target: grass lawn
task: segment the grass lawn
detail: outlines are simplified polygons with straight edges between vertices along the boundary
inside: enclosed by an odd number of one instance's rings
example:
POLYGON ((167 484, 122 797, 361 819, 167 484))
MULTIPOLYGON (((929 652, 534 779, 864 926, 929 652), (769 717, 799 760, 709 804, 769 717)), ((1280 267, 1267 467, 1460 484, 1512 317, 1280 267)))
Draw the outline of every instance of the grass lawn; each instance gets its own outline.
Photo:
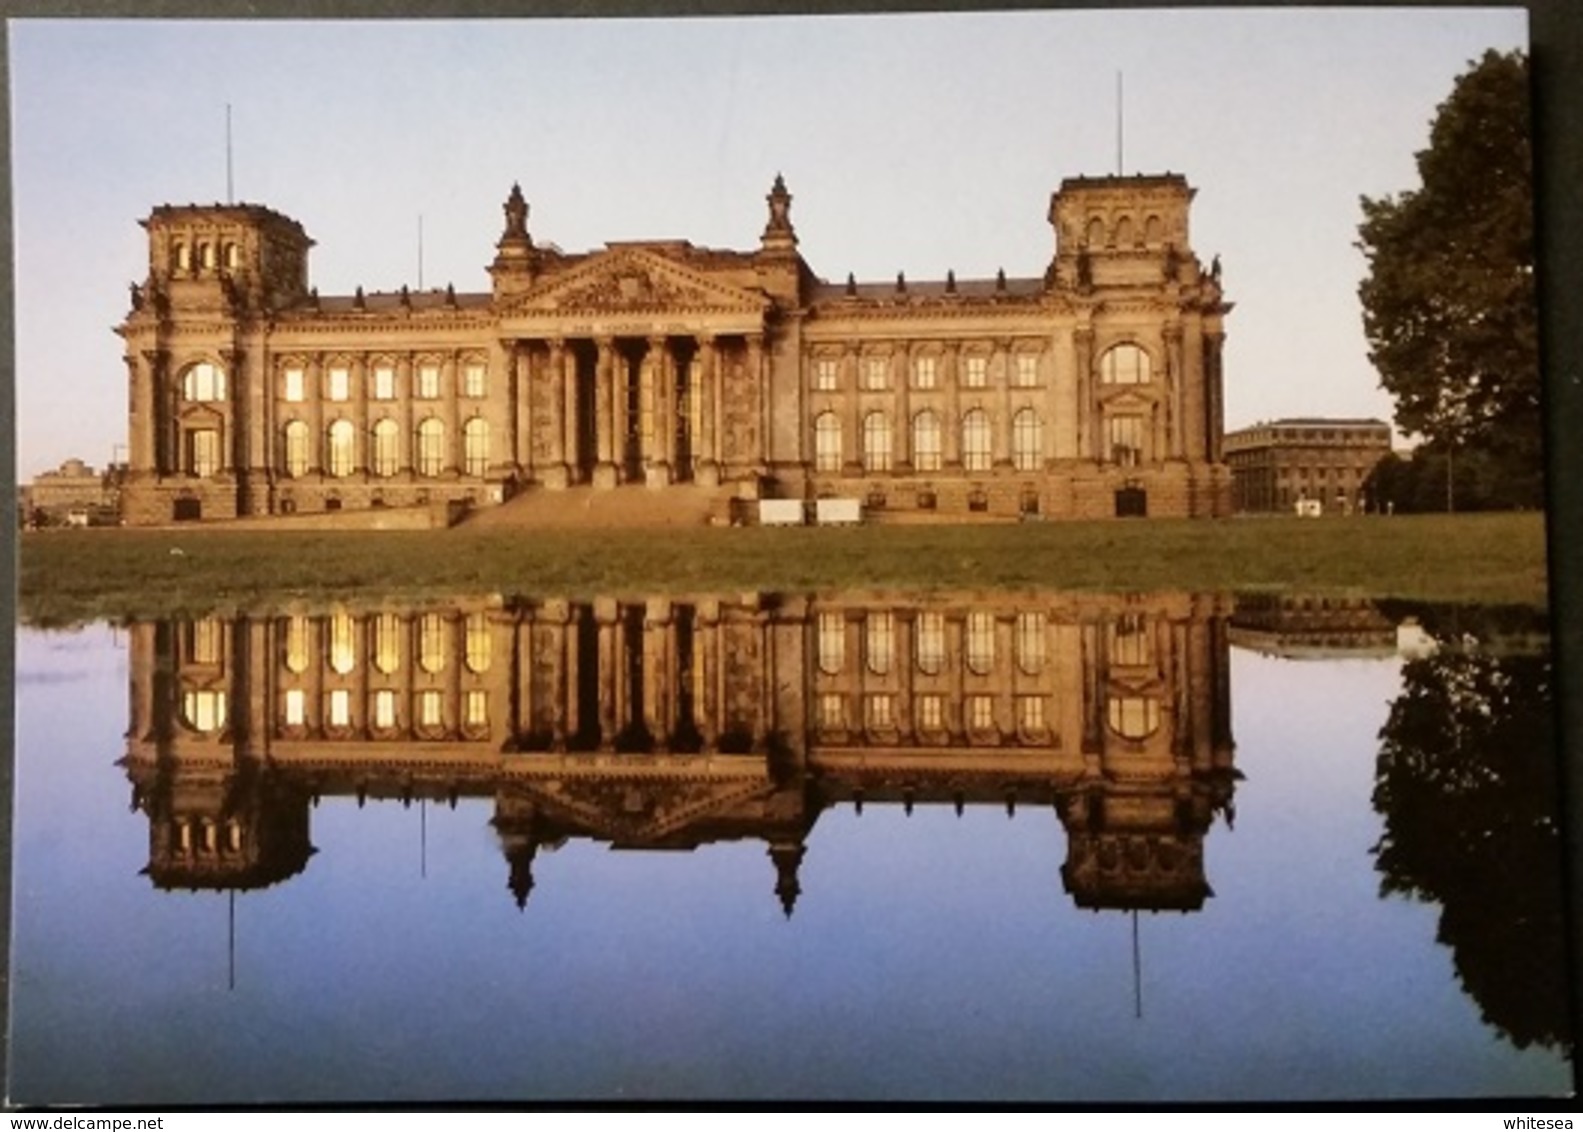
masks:
POLYGON ((1250 591, 1331 594, 1543 606, 1547 603, 1543 515, 1528 513, 1301 519, 1281 516, 1208 521, 1117 521, 1004 525, 595 531, 452 530, 427 532, 289 532, 105 529, 27 532, 21 538, 21 613, 28 622, 46 624, 257 608, 293 599, 367 601, 487 593, 576 597, 670 593, 809 592, 848 589, 1064 589, 1106 591, 1250 591))

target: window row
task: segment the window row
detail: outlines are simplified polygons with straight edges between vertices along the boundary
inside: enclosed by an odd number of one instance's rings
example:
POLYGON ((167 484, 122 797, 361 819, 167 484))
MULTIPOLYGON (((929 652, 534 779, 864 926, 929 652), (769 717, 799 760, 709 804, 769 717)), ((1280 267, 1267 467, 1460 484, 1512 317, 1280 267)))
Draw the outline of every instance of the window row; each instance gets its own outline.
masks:
MULTIPOLYGON (((334 421, 325 431, 322 452, 313 452, 313 433, 308 423, 298 420, 287 423, 282 430, 279 466, 288 476, 302 477, 317 465, 332 477, 345 477, 364 466, 359 460, 357 428, 349 420, 334 421)), ((411 468, 420 476, 439 476, 447 467, 449 436, 446 424, 436 418, 426 418, 414 428, 411 439, 411 468)), ((386 418, 374 423, 364 440, 366 467, 374 476, 391 477, 403 469, 402 430, 396 421, 386 418)), ((461 438, 462 452, 461 471, 470 476, 484 476, 488 469, 490 453, 490 432, 487 420, 474 416, 463 425, 461 438)))
MULTIPOLYGON (((403 718, 399 709, 401 694, 391 689, 379 689, 369 695, 366 725, 376 730, 393 731, 410 725, 422 729, 442 728, 446 725, 443 692, 434 689, 420 690, 411 694, 410 716, 403 718)), ((345 689, 335 689, 325 693, 321 725, 330 728, 348 728, 353 726, 352 693, 345 689)), ((488 693, 481 690, 468 690, 462 694, 460 726, 470 730, 488 727, 488 693)), ((304 689, 288 689, 282 694, 280 720, 283 726, 293 728, 308 727, 308 697, 304 689)))
POLYGON ((200 241, 193 243, 180 240, 171 243, 170 266, 176 273, 190 273, 195 265, 199 270, 210 271, 223 264, 227 270, 237 270, 241 265, 241 250, 235 242, 226 241, 222 242, 200 241))
POLYGON ((1137 244, 1158 245, 1163 241, 1165 232, 1163 220, 1157 215, 1149 214, 1140 225, 1135 224, 1131 216, 1125 214, 1117 218, 1110 232, 1114 239, 1107 241, 1107 227, 1103 217, 1096 215, 1089 218, 1085 231, 1086 243, 1091 247, 1101 247, 1109 243, 1119 247, 1133 246, 1137 244))
MULTIPOLYGON (((1107 350, 1100 358, 1099 373, 1102 384, 1145 384, 1151 381, 1151 363, 1149 354, 1135 343, 1122 343, 1107 350)), ((864 357, 859 359, 858 384, 863 391, 883 391, 892 388, 894 365, 889 357, 864 357)), ((939 359, 931 354, 913 358, 910 369, 910 389, 931 390, 941 387, 942 366, 939 359)), ((1040 385, 1040 356, 1032 353, 1012 354, 1009 382, 1013 388, 1030 388, 1040 385)), ((989 384, 989 357, 971 353, 960 358, 959 385, 965 388, 986 388, 989 384)), ((841 359, 829 357, 817 357, 812 362, 812 386, 815 391, 831 392, 840 390, 841 359)))
MULTIPOLYGON (((394 362, 375 362, 366 369, 366 395, 369 400, 390 401, 398 398, 398 373, 394 362)), ((436 400, 443 396, 443 368, 439 362, 425 361, 412 366, 410 395, 417 400, 436 400)), ((327 402, 345 402, 353 397, 353 377, 350 365, 336 363, 323 368, 318 395, 327 402)), ((457 394, 463 398, 480 399, 487 397, 487 367, 482 361, 466 360, 457 369, 457 394)), ((287 366, 281 370, 280 396, 285 402, 298 403, 306 400, 309 393, 307 372, 302 366, 287 366)))
MULTIPOLYGON (((920 612, 913 618, 913 652, 917 669, 928 676, 944 672, 946 660, 946 618, 942 612, 920 612)), ((896 659, 895 614, 882 611, 864 616, 861 638, 866 669, 877 676, 891 673, 896 659)), ((972 612, 965 618, 963 630, 963 660, 969 672, 986 675, 994 669, 996 616, 990 612, 972 612)), ((1013 636, 1014 658, 1020 671, 1034 676, 1042 670, 1045 660, 1047 622, 1043 613, 1023 612, 1016 615, 1013 636)), ((817 654, 820 671, 830 675, 842 673, 845 663, 847 618, 842 612, 822 612, 817 619, 817 654)))
MULTIPOLYGON (((943 424, 939 414, 927 409, 911 418, 911 463, 916 472, 940 471, 943 465, 943 424)), ((986 410, 974 409, 964 415, 960 425, 961 463, 967 471, 988 471, 993 463, 993 442, 991 420, 986 410)), ((1040 470, 1044 457, 1043 420, 1034 409, 1022 409, 1013 416, 1011 461, 1014 467, 1023 471, 1040 470)), ((876 411, 863 416, 861 435, 861 462, 865 472, 889 472, 893 466, 893 426, 887 413, 876 411)), ((844 460, 841 416, 829 410, 816 417, 814 424, 815 471, 840 472, 844 460)))
MULTIPOLYGON (((359 647, 365 648, 376 671, 392 675, 400 669, 404 649, 410 650, 420 669, 427 674, 442 673, 455 642, 449 628, 449 618, 439 613, 424 614, 409 621, 395 614, 379 614, 362 620, 345 613, 338 613, 322 620, 324 659, 330 671, 346 676, 357 668, 359 647)), ((491 636, 488 618, 484 613, 471 613, 462 624, 463 662, 467 670, 478 675, 487 671, 491 661, 491 636)), ((309 669, 312 653, 311 619, 297 615, 284 621, 282 634, 283 664, 287 671, 300 675, 309 669)))
MULTIPOLYGON (((825 693, 818 698, 816 724, 821 731, 842 731, 850 729, 856 721, 866 730, 890 730, 901 726, 895 695, 888 693, 871 693, 861 697, 862 720, 854 721, 849 718, 849 697, 839 693, 825 693)), ((945 732, 948 728, 945 696, 934 694, 913 696, 913 728, 922 733, 945 732)), ((995 717, 996 696, 974 694, 963 698, 962 725, 966 731, 980 733, 997 731, 999 727, 995 717)), ((1047 728, 1046 697, 1035 695, 1013 697, 1015 725, 1020 733, 1042 734, 1047 728)))

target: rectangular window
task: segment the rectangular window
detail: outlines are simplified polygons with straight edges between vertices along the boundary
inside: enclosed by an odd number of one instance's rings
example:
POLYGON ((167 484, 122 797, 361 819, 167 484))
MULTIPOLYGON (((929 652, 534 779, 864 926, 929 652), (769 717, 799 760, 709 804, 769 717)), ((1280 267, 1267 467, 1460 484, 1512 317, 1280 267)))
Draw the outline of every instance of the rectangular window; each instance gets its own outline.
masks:
POLYGON ((375 400, 395 400, 395 370, 393 366, 386 364, 380 364, 375 367, 372 373, 372 383, 371 397, 375 400))
POLYGON ((945 661, 945 630, 944 615, 937 612, 921 612, 915 620, 915 638, 916 662, 919 670, 924 674, 933 675, 942 671, 945 661))
POLYGON ((869 613, 866 618, 866 642, 867 664, 869 671, 877 675, 885 675, 892 669, 894 650, 894 617, 887 611, 869 613))
POLYGON ((208 477, 216 474, 220 466, 220 433, 216 430, 201 429, 188 431, 188 469, 191 475, 199 477, 208 477))
POLYGON ((831 358, 820 358, 815 361, 814 370, 814 389, 820 391, 834 391, 838 389, 838 360, 831 358))
POLYGON ((488 693, 482 690, 470 690, 465 693, 464 706, 464 726, 471 728, 482 728, 488 725, 488 693))
POLYGON ((989 731, 995 729, 994 708, 994 697, 987 695, 972 695, 967 698, 968 729, 975 731, 989 731))
POLYGON ((306 721, 305 705, 306 701, 305 694, 302 689, 290 689, 285 692, 283 706, 283 723, 289 727, 299 727, 305 725, 306 721))
POLYGON ((283 370, 283 384, 282 395, 284 400, 288 402, 302 402, 304 398, 305 382, 303 370, 297 366, 283 370))
POLYGON ((864 388, 870 391, 888 389, 889 382, 888 378, 890 363, 888 358, 875 357, 866 359, 864 365, 864 388))
POLYGON ((421 399, 437 399, 440 395, 440 366, 435 363, 423 363, 418 366, 415 396, 421 399))
POLYGON ((825 730, 840 730, 845 728, 845 708, 844 697, 838 693, 825 693, 820 696, 818 702, 818 726, 825 730))
POLYGON ((327 720, 329 726, 339 728, 351 727, 350 692, 345 689, 336 689, 329 693, 327 720))
POLYGON ((918 697, 916 701, 917 727, 923 731, 939 731, 944 729, 944 702, 942 696, 935 694, 926 694, 918 697))
POLYGON ((436 728, 443 725, 443 701, 441 691, 431 689, 418 692, 418 724, 426 728, 436 728))
POLYGON ((1018 387, 1032 387, 1038 385, 1038 356, 1033 354, 1026 353, 1017 355, 1014 376, 1014 385, 1018 387))
POLYGON ((913 384, 915 388, 923 390, 936 388, 936 359, 932 356, 925 355, 914 359, 913 374, 913 384))
POLYGON ((843 614, 834 612, 826 612, 819 615, 818 624, 817 654, 820 671, 832 675, 840 673, 844 664, 845 618, 843 614))
POLYGON ((349 400, 350 394, 350 370, 343 366, 330 367, 326 374, 326 399, 333 402, 344 402, 349 400))
POLYGON ((977 388, 987 386, 987 358, 980 355, 973 355, 965 358, 962 384, 967 387, 977 388))
POLYGON ((1143 421, 1141 417, 1132 415, 1110 417, 1107 423, 1108 433, 1108 446, 1112 462, 1122 466, 1136 466, 1143 461, 1143 421))
POLYGON ((397 726, 396 713, 396 692, 387 688, 374 692, 374 727, 383 730, 392 730, 397 726))
POLYGON ((985 674, 991 671, 994 664, 995 642, 994 638, 995 620, 993 614, 986 612, 973 612, 968 615, 966 629, 966 662, 969 670, 978 674, 985 674))
POLYGON ((486 366, 480 362, 467 362, 464 368, 464 388, 463 392, 465 397, 478 399, 486 397, 486 366))
POLYGON ((1018 725, 1020 730, 1027 732, 1039 732, 1045 729, 1044 697, 1039 696, 1022 696, 1017 698, 1018 725))
POLYGON ((871 694, 865 697, 865 712, 866 726, 871 729, 889 729, 894 727, 894 697, 889 694, 871 694))

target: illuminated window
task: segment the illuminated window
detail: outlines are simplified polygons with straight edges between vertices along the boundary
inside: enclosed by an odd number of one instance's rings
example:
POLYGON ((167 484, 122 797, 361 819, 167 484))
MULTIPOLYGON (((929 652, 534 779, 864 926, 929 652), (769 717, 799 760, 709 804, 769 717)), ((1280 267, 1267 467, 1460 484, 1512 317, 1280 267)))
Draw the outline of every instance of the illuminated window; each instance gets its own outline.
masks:
POLYGON ((1126 666, 1145 666, 1152 663, 1152 649, 1146 621, 1140 614, 1125 614, 1110 625, 1110 647, 1109 652, 1111 663, 1126 666))
POLYGON ((289 689, 284 693, 283 706, 283 722, 286 727, 300 727, 306 724, 306 695, 302 689, 289 689))
POLYGON ((1016 701, 1019 729, 1025 732, 1039 732, 1045 729, 1044 696, 1019 696, 1016 701))
POLYGON ((1016 356, 1016 364, 1013 376, 1013 384, 1017 387, 1032 387, 1038 384, 1038 367, 1039 359, 1037 355, 1029 353, 1021 353, 1016 356))
POLYGON ((871 729, 889 729, 894 727, 894 697, 889 694, 870 694, 865 697, 865 716, 866 726, 871 729))
POLYGON ((463 370, 463 396, 476 399, 485 397, 487 389, 486 377, 487 373, 486 367, 483 362, 472 361, 465 363, 463 370))
POLYGON ((172 245, 172 265, 174 270, 185 273, 191 270, 191 260, 190 249, 188 245, 178 241, 172 245))
POLYGON ((226 698, 224 692, 213 690, 187 690, 183 696, 182 717, 185 724, 190 728, 201 733, 213 733, 223 728, 226 718, 226 698))
POLYGON ((311 432, 307 423, 299 420, 294 420, 285 425, 283 437, 284 441, 283 463, 286 474, 292 477, 300 477, 308 474, 311 432))
POLYGON ((842 462, 842 446, 841 423, 839 418, 834 412, 824 412, 815 419, 815 466, 817 471, 826 472, 840 471, 842 462))
POLYGON ((875 412, 866 415, 863 425, 864 468, 870 472, 881 472, 891 470, 891 431, 888 419, 884 413, 875 412))
POLYGON ((828 675, 841 673, 844 663, 845 627, 845 617, 840 613, 827 612, 819 614, 817 650, 820 670, 828 675))
POLYGON ((988 358, 982 355, 969 355, 964 360, 963 380, 962 384, 966 387, 976 388, 987 386, 988 358))
POLYGON ((991 467, 991 432, 988 414, 980 409, 973 409, 965 415, 962 422, 962 458, 964 468, 969 471, 985 471, 991 467))
POLYGON ((838 360, 831 358, 822 358, 815 361, 814 368, 814 389, 820 391, 835 391, 838 387, 838 360))
POLYGON ((344 402, 350 400, 350 371, 345 365, 337 365, 329 368, 326 373, 325 382, 325 396, 328 401, 337 402, 344 402))
POLYGON ((376 476, 387 477, 395 475, 399 468, 399 448, 400 428, 394 420, 384 418, 375 423, 372 430, 372 471, 376 476))
POLYGON ((889 612, 869 613, 865 620, 866 636, 866 658, 869 671, 878 675, 889 674, 894 662, 894 616, 889 612))
POLYGON ((1150 359, 1148 354, 1135 344, 1125 343, 1109 348, 1101 358, 1101 381, 1106 384, 1144 384, 1150 381, 1150 359))
POLYGON ((394 366, 389 363, 379 363, 374 366, 371 375, 371 388, 370 395, 372 400, 395 400, 395 387, 396 383, 394 366))
POLYGON ((466 692, 464 703, 464 726, 475 729, 486 727, 488 723, 488 697, 487 692, 480 690, 470 690, 466 692))
POLYGON ((471 613, 466 617, 465 636, 465 663, 468 670, 474 673, 483 673, 488 670, 491 660, 491 639, 489 622, 486 613, 471 613))
POLYGON ((1018 470, 1027 471, 1039 470, 1043 463, 1042 440, 1042 423, 1036 411, 1030 408, 1024 408, 1013 417, 1013 464, 1018 470))
POLYGON ((881 357, 866 358, 864 364, 864 389, 872 391, 883 390, 889 387, 889 379, 890 359, 881 357))
POLYGON ((400 665, 400 640, 402 624, 398 616, 391 613, 383 613, 375 616, 372 623, 373 635, 373 665, 382 674, 394 674, 400 665))
POLYGON ((1142 739, 1153 733, 1158 727, 1159 705, 1155 697, 1127 696, 1111 698, 1108 705, 1108 718, 1110 729, 1125 739, 1142 739))
POLYGON ((223 250, 223 262, 227 269, 235 269, 239 267, 241 259, 239 246, 234 243, 225 243, 223 250))
POLYGON ((223 636, 223 624, 216 618, 205 618, 189 624, 188 660, 192 663, 200 665, 216 665, 220 664, 223 636))
POLYGON ((418 399, 437 399, 440 395, 440 368, 437 363, 427 362, 420 364, 417 368, 416 386, 414 394, 418 399))
POLYGON ((220 433, 213 429, 194 429, 186 431, 187 467, 189 474, 199 477, 209 477, 215 475, 220 466, 220 433))
POLYGON ((980 732, 994 730, 996 726, 994 716, 994 699, 988 695, 971 695, 966 700, 968 726, 970 730, 980 732))
POLYGON ((329 694, 326 721, 328 726, 334 728, 347 728, 351 726, 351 695, 348 689, 334 689, 329 694))
POLYGON ((1143 461, 1143 418, 1135 415, 1110 416, 1107 421, 1108 450, 1113 463, 1123 466, 1136 466, 1143 461))
POLYGON ((937 674, 944 668, 945 652, 945 631, 943 614, 936 612, 923 612, 918 614, 915 623, 915 639, 916 661, 919 670, 926 674, 937 674))
POLYGON ((481 417, 474 417, 468 421, 464 427, 463 437, 465 470, 467 475, 481 477, 487 473, 489 454, 489 429, 487 421, 481 417))
POLYGON ((840 730, 845 728, 845 699, 840 693, 827 693, 820 696, 818 702, 818 727, 827 730, 840 730))
POLYGON ((992 614, 985 612, 975 612, 968 615, 966 626, 966 663, 969 670, 978 674, 988 673, 994 665, 994 634, 995 622, 992 614))
POLYGON ((917 414, 913 420, 913 464, 918 471, 938 471, 942 465, 942 447, 940 419, 934 412, 926 410, 917 414))
POLYGON ((418 694, 417 714, 419 726, 431 729, 443 726, 443 701, 441 692, 432 689, 423 691, 418 694))
POLYGON ((435 675, 445 668, 445 624, 442 615, 434 613, 427 613, 420 618, 418 660, 423 671, 435 675))
POLYGON ((356 622, 350 614, 340 610, 328 618, 329 640, 329 651, 328 662, 332 671, 344 675, 352 672, 356 663, 356 622))
POLYGON ((215 264, 215 250, 213 245, 207 242, 203 242, 198 245, 198 258, 199 266, 206 271, 214 268, 215 264))
POLYGON ((397 715, 396 710, 397 696, 394 690, 382 689, 374 692, 373 703, 374 727, 383 730, 391 730, 397 727, 397 715))
POLYGON ((417 429, 417 471, 422 476, 438 476, 443 468, 445 443, 445 429, 442 421, 431 417, 421 422, 417 429))
POLYGON ((310 629, 308 618, 301 616, 292 616, 286 620, 284 638, 284 666, 290 672, 298 674, 307 671, 310 661, 309 637, 310 629))
POLYGON ((305 376, 302 367, 288 367, 282 373, 282 396, 285 401, 296 403, 304 401, 305 391, 305 376))
POLYGON ((1045 657, 1045 619, 1042 614, 1030 612, 1018 613, 1016 622, 1015 639, 1016 660, 1019 668, 1029 675, 1037 674, 1042 668, 1045 657))
POLYGON ((353 424, 346 420, 337 420, 330 425, 328 431, 328 474, 334 477, 345 477, 352 474, 355 464, 355 430, 353 424))
POLYGON ((914 359, 913 370, 913 386, 918 389, 925 390, 937 388, 937 369, 936 358, 931 355, 923 355, 914 359))
POLYGON ((944 701, 942 696, 935 694, 927 694, 917 697, 915 702, 918 728, 923 731, 939 731, 944 729, 944 701))

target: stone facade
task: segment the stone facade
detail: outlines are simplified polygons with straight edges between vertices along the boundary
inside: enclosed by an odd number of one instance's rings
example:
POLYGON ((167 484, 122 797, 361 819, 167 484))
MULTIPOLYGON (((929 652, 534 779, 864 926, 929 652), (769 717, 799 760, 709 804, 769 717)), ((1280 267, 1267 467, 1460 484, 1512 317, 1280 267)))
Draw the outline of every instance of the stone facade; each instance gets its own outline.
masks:
POLYGON ((1290 512, 1302 501, 1317 503, 1324 514, 1349 514, 1367 509, 1364 485, 1375 466, 1391 452, 1391 427, 1378 419, 1349 419, 1299 418, 1278 420, 1233 431, 1225 436, 1226 459, 1231 469, 1234 507, 1241 512, 1290 512))
POLYGON ((308 283, 309 238, 299 223, 258 205, 161 206, 147 219, 150 265, 122 327, 131 396, 127 521, 145 523, 391 507, 490 506, 523 491, 692 483, 738 499, 861 497, 872 511, 937 516, 1225 515, 1231 486, 1221 453, 1223 301, 1217 263, 1206 271, 1189 245, 1190 188, 1180 175, 1066 179, 1049 203, 1056 248, 1043 277, 828 284, 800 256, 785 183, 777 176, 756 251, 709 250, 680 240, 615 243, 581 255, 534 243, 521 190, 512 188, 486 294, 442 290, 322 297, 308 283))

